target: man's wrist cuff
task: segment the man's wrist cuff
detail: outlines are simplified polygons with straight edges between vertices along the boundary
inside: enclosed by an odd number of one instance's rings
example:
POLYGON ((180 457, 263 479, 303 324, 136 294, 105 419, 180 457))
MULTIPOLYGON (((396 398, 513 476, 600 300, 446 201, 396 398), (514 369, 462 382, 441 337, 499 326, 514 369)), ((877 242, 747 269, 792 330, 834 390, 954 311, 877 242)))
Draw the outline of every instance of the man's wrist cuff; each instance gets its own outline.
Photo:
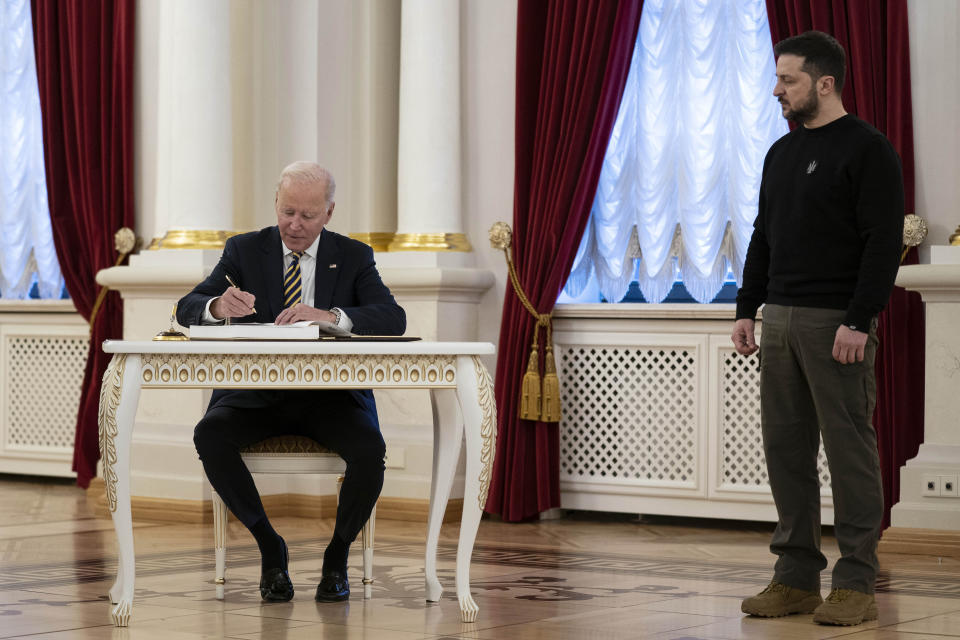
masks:
POLYGON ((754 320, 756 319, 757 311, 758 307, 753 307, 749 305, 738 303, 736 309, 735 320, 745 319, 754 320))
POLYGON ((842 324, 851 330, 865 333, 869 333, 871 325, 872 316, 871 315, 860 312, 848 310, 842 324))

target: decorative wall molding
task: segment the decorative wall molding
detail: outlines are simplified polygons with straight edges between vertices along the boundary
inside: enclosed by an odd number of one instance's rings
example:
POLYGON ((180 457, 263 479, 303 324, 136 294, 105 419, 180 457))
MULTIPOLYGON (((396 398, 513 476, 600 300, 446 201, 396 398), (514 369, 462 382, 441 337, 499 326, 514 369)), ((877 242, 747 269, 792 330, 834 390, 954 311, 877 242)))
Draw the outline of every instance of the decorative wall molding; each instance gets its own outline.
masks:
POLYGON ((883 532, 877 549, 881 553, 894 553, 954 557, 960 557, 960 532, 954 531, 900 527, 890 527, 883 532))
MULTIPOLYGON (((213 524, 212 500, 187 500, 132 496, 131 501, 133 520, 139 522, 167 522, 205 524, 213 524)), ((335 518, 337 501, 336 494, 312 495, 296 493, 285 493, 260 496, 269 517, 298 517, 316 519, 335 518)), ((426 522, 429 511, 429 499, 398 498, 381 496, 377 506, 377 519, 416 522, 426 522)), ((103 478, 93 478, 87 492, 87 500, 97 517, 110 517, 111 513, 103 478)), ((464 500, 457 498, 450 498, 442 522, 459 522, 464 500)))

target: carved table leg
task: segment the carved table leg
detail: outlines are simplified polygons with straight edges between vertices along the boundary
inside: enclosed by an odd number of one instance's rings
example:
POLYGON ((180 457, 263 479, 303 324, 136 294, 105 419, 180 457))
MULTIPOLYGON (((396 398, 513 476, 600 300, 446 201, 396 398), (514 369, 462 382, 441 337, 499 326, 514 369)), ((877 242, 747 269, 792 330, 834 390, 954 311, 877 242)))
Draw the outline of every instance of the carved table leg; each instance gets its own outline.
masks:
POLYGON ((130 497, 129 467, 131 438, 140 390, 140 355, 115 353, 104 375, 101 391, 99 411, 99 438, 107 500, 112 516, 118 540, 119 554, 117 579, 109 592, 111 600, 115 605, 111 612, 111 619, 116 627, 125 627, 129 625, 134 593, 135 565, 130 497))
POLYGON ((458 394, 464 422, 466 463, 464 503, 457 554, 456 587, 463 622, 475 622, 479 610, 470 592, 470 562, 478 527, 489 489, 495 450, 496 426, 496 411, 493 390, 489 373, 477 356, 459 356, 457 362, 458 394))
POLYGON ((442 593, 442 587, 437 576, 437 567, 436 560, 440 530, 454 479, 462 441, 463 431, 462 420, 455 389, 435 389, 430 392, 434 424, 433 431, 433 460, 430 505, 425 561, 426 600, 430 602, 439 601, 442 593))

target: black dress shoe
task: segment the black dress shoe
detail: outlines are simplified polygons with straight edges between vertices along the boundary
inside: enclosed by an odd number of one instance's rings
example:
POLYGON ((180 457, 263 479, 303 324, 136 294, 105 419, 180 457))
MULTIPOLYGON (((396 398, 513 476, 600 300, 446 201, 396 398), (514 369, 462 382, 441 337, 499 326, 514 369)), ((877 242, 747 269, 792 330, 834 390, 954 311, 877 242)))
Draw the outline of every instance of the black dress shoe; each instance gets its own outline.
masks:
POLYGON ((338 602, 347 600, 350 594, 350 590, 347 576, 345 571, 324 571, 320 582, 317 587, 315 599, 318 602, 338 602))
POLYGON ((262 600, 273 602, 288 602, 294 597, 294 589, 287 570, 288 564, 288 557, 287 548, 285 542, 281 541, 283 545, 283 566, 278 568, 272 568, 262 571, 260 583, 260 592, 262 600))

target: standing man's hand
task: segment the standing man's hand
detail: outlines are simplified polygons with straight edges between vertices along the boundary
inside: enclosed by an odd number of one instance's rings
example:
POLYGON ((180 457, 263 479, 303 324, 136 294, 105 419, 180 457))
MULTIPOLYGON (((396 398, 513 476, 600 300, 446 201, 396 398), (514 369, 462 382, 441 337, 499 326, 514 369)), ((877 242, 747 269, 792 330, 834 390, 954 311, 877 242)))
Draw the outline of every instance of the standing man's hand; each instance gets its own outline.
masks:
POLYGON ((284 310, 275 318, 275 324, 279 325, 288 324, 301 321, 323 321, 336 323, 337 316, 328 310, 318 309, 302 303, 298 303, 284 310))
POLYGON ((838 362, 842 364, 850 364, 856 362, 860 362, 864 361, 865 346, 868 338, 868 334, 864 332, 853 330, 843 324, 837 329, 832 354, 833 358, 838 362))
POLYGON ((256 300, 255 296, 236 287, 232 286, 226 289, 222 295, 214 300, 210 305, 209 311, 213 317, 219 320, 226 318, 244 317, 255 313, 254 305, 256 300))
POLYGON ((749 355, 759 350, 755 340, 755 321, 751 319, 743 319, 736 320, 731 338, 738 353, 744 355, 749 355))

